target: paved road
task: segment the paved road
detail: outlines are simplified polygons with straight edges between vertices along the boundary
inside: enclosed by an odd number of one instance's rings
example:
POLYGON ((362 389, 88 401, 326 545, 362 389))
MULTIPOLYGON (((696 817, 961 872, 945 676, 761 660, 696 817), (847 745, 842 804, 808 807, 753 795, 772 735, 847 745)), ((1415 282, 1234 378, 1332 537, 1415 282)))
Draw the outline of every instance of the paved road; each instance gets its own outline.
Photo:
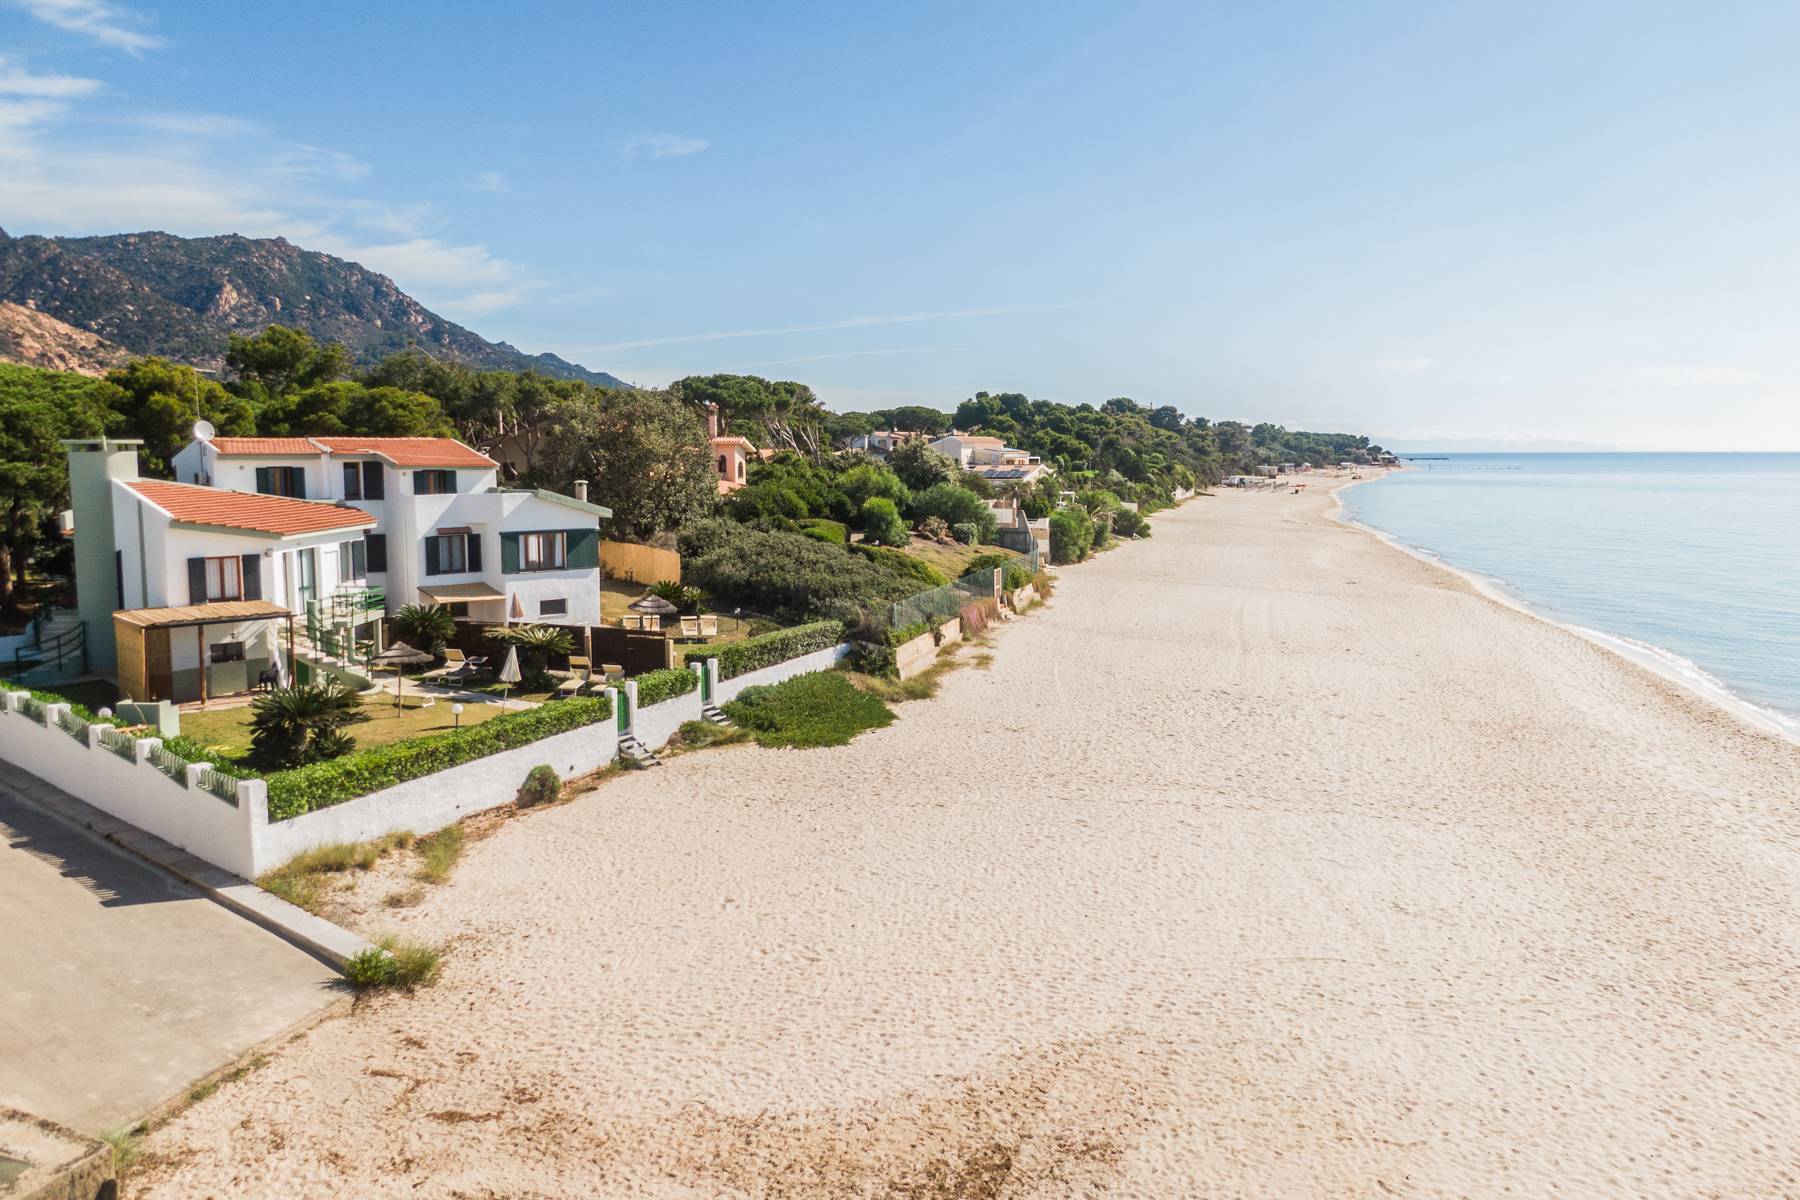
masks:
POLYGON ((122 1126, 198 1079, 336 998, 338 978, 328 967, 168 876, 45 813, 21 796, 20 778, 48 787, 9 771, 0 775, 0 1105, 21 1108, 82 1131, 101 1132, 122 1126))

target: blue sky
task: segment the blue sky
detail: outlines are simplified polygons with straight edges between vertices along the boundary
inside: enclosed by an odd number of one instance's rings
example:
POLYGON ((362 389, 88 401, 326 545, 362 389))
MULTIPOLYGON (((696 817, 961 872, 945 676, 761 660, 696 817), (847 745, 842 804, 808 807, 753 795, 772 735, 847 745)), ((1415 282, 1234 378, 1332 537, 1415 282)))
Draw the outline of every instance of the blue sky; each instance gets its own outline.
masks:
POLYGON ((739 370, 809 382, 836 408, 954 403, 984 387, 1079 403, 1123 395, 1196 414, 1364 432, 1417 446, 1465 438, 1574 440, 1635 448, 1800 449, 1798 77, 1791 67, 1800 13, 1794 5, 1528 4, 535 4, 237 5, 191 0, 0 0, 0 226, 15 232, 279 235, 374 266, 435 309, 487 335, 650 384, 701 371, 739 370))

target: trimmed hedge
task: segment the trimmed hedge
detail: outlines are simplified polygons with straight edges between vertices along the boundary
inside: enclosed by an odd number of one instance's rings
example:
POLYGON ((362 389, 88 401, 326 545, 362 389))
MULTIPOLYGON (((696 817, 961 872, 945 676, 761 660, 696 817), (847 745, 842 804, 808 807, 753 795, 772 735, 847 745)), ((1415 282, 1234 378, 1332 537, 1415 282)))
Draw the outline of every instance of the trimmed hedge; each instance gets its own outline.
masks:
POLYGON ((837 645, 841 639, 842 625, 836 621, 822 621, 772 632, 738 642, 696 647, 686 651, 685 658, 689 663, 719 658, 719 674, 721 681, 837 645))
POLYGON ((604 697, 567 699, 522 712, 506 714, 465 729, 392 743, 275 774, 268 779, 268 804, 270 820, 287 819, 362 796, 410 780, 611 718, 611 705, 604 697))
POLYGON ((0 679, 0 691, 10 692, 27 691, 33 699, 45 704, 67 704, 74 716, 90 724, 122 726, 123 722, 116 717, 101 717, 81 703, 70 700, 60 694, 38 690, 8 679, 0 679))
POLYGON ((200 742, 184 735, 162 738, 163 749, 191 763, 207 763, 219 774, 238 779, 252 779, 263 778, 258 772, 244 767, 216 753, 200 742))
POLYGON ((690 669, 673 668, 648 672, 635 678, 639 708, 645 707, 692 692, 698 688, 698 676, 690 669))

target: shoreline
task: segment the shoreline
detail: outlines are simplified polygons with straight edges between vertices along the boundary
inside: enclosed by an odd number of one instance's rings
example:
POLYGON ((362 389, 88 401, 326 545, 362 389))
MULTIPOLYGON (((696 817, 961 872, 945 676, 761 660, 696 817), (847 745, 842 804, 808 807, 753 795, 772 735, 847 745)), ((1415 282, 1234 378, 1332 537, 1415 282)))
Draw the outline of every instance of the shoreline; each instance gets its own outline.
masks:
POLYGON ((1379 476, 1346 482, 1327 493, 1332 499, 1329 517, 1345 526, 1367 533, 1396 551, 1447 572, 1465 582, 1484 597, 1524 615, 1566 631, 1703 700, 1752 729, 1800 746, 1800 718, 1742 696, 1699 664, 1665 647, 1557 618, 1535 608, 1527 597, 1515 594, 1496 579, 1454 563, 1425 548, 1410 545, 1388 531, 1350 517, 1340 493, 1360 484, 1378 482, 1386 477, 1386 472, 1379 476))

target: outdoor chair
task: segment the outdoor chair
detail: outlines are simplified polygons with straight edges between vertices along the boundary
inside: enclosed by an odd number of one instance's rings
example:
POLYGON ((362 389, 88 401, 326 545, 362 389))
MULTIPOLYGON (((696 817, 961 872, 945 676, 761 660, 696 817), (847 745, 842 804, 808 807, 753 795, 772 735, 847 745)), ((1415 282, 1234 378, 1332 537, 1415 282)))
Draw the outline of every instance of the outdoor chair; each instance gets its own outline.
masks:
POLYGON ((719 632, 718 617, 714 615, 702 615, 698 619, 699 636, 706 638, 717 637, 719 632))
POLYGON ((622 681, 626 675, 623 666, 619 664, 602 664, 603 681, 608 683, 622 681))
POLYGON ((472 673, 473 669, 462 650, 454 648, 446 648, 443 652, 445 660, 444 666, 424 673, 420 679, 439 679, 451 677, 459 678, 472 673))
POLYGON ((679 619, 681 636, 685 638, 697 638, 701 636, 700 627, 700 619, 696 617, 684 616, 679 619))
POLYGON ((626 615, 621 618, 622 629, 631 630, 638 630, 642 628, 642 618, 636 615, 626 615))
POLYGON ((643 631, 660 633, 662 629, 662 618, 657 615, 646 614, 641 617, 641 627, 643 631))
POLYGON ((576 696, 590 680, 591 672, 584 671, 567 677, 557 686, 555 694, 560 698, 568 698, 576 696))

